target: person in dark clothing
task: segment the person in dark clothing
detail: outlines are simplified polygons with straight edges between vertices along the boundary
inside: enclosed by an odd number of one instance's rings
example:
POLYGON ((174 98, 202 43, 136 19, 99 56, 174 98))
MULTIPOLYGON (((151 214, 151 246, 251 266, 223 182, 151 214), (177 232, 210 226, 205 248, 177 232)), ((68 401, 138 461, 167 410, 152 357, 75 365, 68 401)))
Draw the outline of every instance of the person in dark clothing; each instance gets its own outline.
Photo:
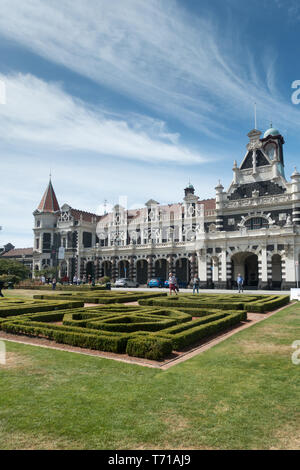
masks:
POLYGON ((2 290, 4 287, 4 282, 0 280, 0 297, 4 297, 3 292, 2 294, 2 290))
POLYGON ((195 276, 193 280, 193 296, 195 293, 196 290, 198 295, 199 293, 199 288, 200 280, 198 276, 195 276))

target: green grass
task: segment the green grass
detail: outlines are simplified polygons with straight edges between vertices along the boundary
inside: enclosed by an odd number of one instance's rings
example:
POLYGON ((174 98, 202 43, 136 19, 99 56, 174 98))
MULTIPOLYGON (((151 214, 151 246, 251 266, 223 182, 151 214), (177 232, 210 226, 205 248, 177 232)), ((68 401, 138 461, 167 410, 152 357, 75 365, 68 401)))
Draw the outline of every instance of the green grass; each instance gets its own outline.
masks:
MULTIPOLYGON (((6 289, 2 291, 4 295, 4 299, 7 298, 17 298, 21 297, 24 298, 24 297, 32 299, 34 294, 38 294, 42 293, 38 290, 15 289, 14 289, 6 289)), ((51 289, 51 287, 49 287, 49 292, 47 291, 49 294, 53 292, 51 289)), ((1 303, 1 298, 0 301, 1 303)))
POLYGON ((7 342, 8 364, 0 367, 1 392, 0 397, 0 449, 171 449, 244 449, 299 448, 299 377, 300 367, 291 363, 292 341, 300 338, 299 320, 300 304, 290 306, 264 321, 240 332, 204 353, 164 371, 103 359, 7 342))

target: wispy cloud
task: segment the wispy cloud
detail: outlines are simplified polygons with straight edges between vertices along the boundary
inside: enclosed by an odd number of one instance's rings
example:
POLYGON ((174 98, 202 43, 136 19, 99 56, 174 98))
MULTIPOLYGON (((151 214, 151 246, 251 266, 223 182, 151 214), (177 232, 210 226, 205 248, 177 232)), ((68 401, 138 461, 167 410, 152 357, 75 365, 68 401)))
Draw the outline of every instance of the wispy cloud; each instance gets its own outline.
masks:
POLYGON ((300 121, 299 114, 282 98, 278 100, 274 79, 274 64, 270 63, 265 72, 262 57, 254 60, 245 43, 234 43, 225 28, 219 29, 209 16, 193 18, 184 10, 184 6, 170 0, 150 0, 146 2, 139 0, 115 0, 109 3, 105 0, 90 1, 78 0, 74 2, 70 0, 46 2, 39 0, 28 0, 24 3, 17 0, 1 0, 1 8, 6 14, 0 17, 0 30, 3 35, 18 42, 51 61, 61 64, 103 85, 141 102, 169 116, 175 117, 189 126, 211 135, 217 130, 222 131, 226 127, 224 116, 228 120, 252 114, 252 102, 256 101, 262 115, 268 118, 271 114, 278 123, 287 122, 294 127, 299 127, 300 121))
POLYGON ((105 110, 95 109, 65 93, 59 84, 45 82, 31 75, 18 74, 11 76, 0 75, 0 80, 5 80, 7 93, 7 103, 0 108, 0 136, 3 142, 26 142, 35 145, 43 145, 53 149, 75 150, 96 152, 101 156, 109 156, 146 161, 171 161, 181 164, 202 163, 207 157, 180 144, 178 134, 173 134, 168 131, 164 122, 147 117, 138 115, 118 119, 112 116, 105 110))

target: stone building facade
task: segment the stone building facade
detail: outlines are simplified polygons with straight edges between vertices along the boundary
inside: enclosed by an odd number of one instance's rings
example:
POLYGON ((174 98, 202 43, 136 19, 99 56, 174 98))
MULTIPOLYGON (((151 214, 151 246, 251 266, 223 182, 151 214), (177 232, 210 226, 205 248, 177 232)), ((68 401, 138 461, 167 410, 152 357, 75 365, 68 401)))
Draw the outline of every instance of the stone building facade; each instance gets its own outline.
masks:
POLYGON ((249 132, 246 154, 239 165, 234 161, 232 182, 226 192, 220 182, 215 188, 216 194, 214 199, 201 200, 195 193, 194 187, 190 184, 185 188, 182 202, 168 205, 161 205, 153 199, 149 200, 142 209, 128 210, 117 204, 110 213, 101 216, 77 210, 66 204, 59 208, 51 180, 35 213, 33 269, 57 265, 61 276, 67 275, 71 280, 75 274, 80 278, 90 275, 96 279, 105 275, 114 280, 120 277, 128 277, 143 285, 154 276, 168 278, 168 273, 172 271, 179 280, 188 284, 195 275, 199 276, 202 287, 233 288, 238 273, 242 274, 249 288, 287 289, 296 286, 300 251, 300 173, 295 169, 289 182, 285 176, 284 169, 283 136, 272 127, 263 134, 255 129, 249 132), (59 246, 65 247, 64 260, 58 260, 57 256, 59 246))

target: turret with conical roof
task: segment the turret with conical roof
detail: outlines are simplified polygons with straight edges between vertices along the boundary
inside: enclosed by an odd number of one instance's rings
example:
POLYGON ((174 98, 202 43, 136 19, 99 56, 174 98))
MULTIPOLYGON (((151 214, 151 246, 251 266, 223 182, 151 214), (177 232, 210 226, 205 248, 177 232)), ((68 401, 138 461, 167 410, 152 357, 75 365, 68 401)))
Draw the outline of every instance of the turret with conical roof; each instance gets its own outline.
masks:
POLYGON ((49 182, 49 183, 43 196, 37 209, 40 212, 58 212, 60 209, 51 180, 51 176, 49 182))
MULTIPOLYGON (((51 180, 51 176, 50 175, 49 183, 37 208, 33 214, 35 218, 34 230, 34 251, 36 252, 43 253, 44 258, 44 262, 50 263, 51 253, 55 247, 56 250, 58 241, 54 238, 55 230, 57 226, 57 222, 60 215, 60 208, 55 193, 51 180)), ((41 268, 41 261, 40 259, 38 267, 41 268)))

